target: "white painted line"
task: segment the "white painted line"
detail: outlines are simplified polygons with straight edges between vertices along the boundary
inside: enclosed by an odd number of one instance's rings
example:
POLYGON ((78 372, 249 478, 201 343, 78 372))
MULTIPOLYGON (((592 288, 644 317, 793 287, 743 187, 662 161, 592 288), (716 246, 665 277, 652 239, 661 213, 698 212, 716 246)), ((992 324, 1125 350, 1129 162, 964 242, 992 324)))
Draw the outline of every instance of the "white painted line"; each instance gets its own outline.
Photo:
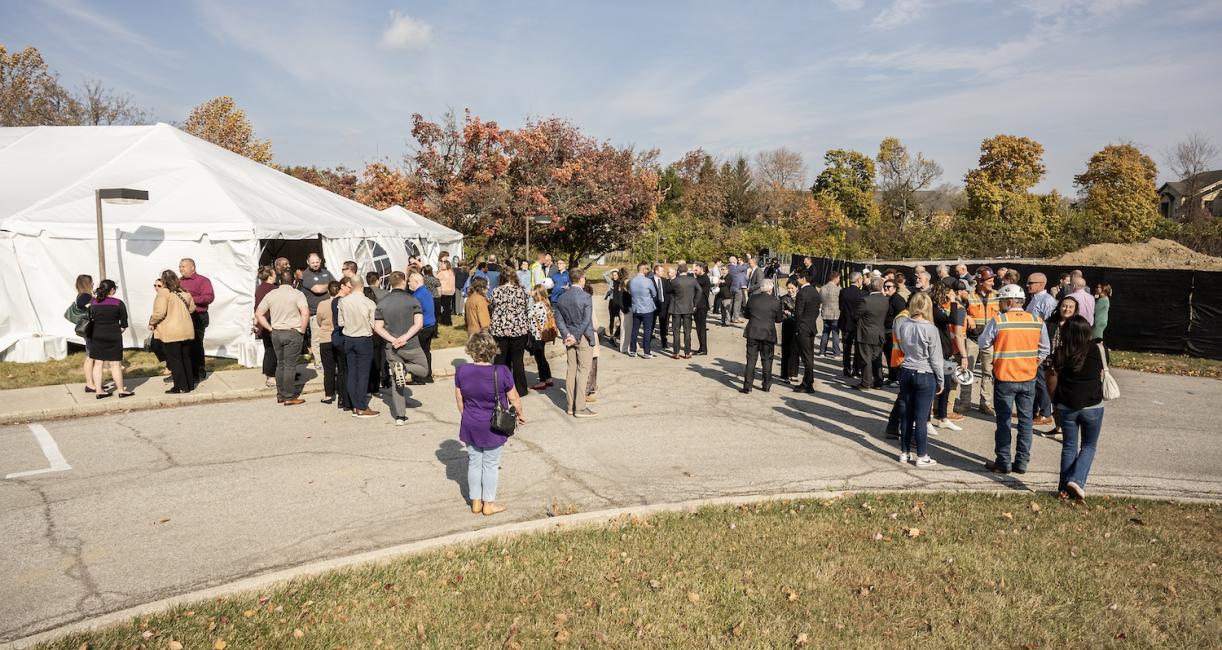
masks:
POLYGON ((30 424, 29 428, 39 443, 43 453, 51 466, 47 468, 13 473, 4 476, 7 479, 17 478, 61 471, 70 470, 71 466, 67 462, 48 430, 42 424, 30 424))

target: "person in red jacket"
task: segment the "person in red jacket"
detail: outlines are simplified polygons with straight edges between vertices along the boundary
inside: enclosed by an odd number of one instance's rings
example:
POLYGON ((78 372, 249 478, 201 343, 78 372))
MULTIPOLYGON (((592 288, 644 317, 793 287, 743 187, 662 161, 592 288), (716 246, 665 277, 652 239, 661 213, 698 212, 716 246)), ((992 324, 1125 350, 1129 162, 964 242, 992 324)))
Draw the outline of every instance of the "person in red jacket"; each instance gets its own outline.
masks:
POLYGON ((215 298, 212 284, 208 278, 197 273, 194 259, 183 258, 179 266, 181 287, 189 292, 196 306, 192 316, 195 337, 190 347, 191 370, 197 383, 203 381, 206 375, 205 367, 204 344, 205 331, 209 324, 208 308, 215 298))

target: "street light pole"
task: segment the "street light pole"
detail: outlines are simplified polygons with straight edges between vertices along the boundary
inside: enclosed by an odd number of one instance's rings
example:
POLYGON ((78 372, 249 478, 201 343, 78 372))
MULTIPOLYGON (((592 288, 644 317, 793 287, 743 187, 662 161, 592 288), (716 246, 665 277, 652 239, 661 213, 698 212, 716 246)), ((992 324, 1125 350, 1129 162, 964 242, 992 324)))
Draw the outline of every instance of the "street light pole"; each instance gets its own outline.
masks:
POLYGON ((106 270, 104 244, 104 239, 101 190, 95 190, 96 225, 97 235, 97 247, 99 270, 99 274, 97 280, 99 282, 106 278, 106 270))

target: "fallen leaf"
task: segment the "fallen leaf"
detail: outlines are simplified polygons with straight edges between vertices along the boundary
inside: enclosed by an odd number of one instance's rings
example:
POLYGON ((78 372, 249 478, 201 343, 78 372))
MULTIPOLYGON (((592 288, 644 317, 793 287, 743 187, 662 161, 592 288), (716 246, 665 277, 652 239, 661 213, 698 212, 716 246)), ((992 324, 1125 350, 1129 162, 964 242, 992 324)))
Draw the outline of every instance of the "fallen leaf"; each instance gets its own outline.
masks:
POLYGON ((270 596, 260 596, 258 600, 258 604, 263 605, 270 601, 270 596))
POLYGON ((881 541, 883 538, 883 534, 880 532, 876 532, 873 537, 874 541, 881 541))
POLYGON ((170 521, 170 518, 166 517, 168 518, 164 518, 160 519, 157 523, 162 524, 166 523, 170 521))
POLYGON ((567 630, 560 630, 555 634, 554 638, 557 644, 566 644, 570 641, 571 637, 571 633, 567 630))
POLYGON ((659 590, 662 588, 662 584, 656 580, 649 580, 649 586, 654 590, 659 590))
POLYGON ((788 602, 796 602, 799 598, 799 593, 792 589, 787 588, 783 590, 788 602))
POLYGON ((183 650, 184 646, 181 642, 175 640, 171 640, 167 646, 168 650, 183 650))
POLYGON ((918 537, 922 531, 918 528, 910 528, 905 531, 907 536, 911 538, 918 537))
POLYGON ((1037 513, 1041 511, 1041 506, 1037 503, 1033 501, 1030 503, 1030 507, 1031 511, 1037 513))
POLYGON ((696 603, 700 601, 701 597, 698 593, 694 592, 688 592, 687 597, 690 603, 696 603))
POLYGON ((143 639, 148 640, 155 636, 155 632, 148 630, 144 630, 141 635, 143 639))
POLYGON ((809 646, 810 643, 808 635, 805 633, 801 633, 796 636, 794 642, 794 646, 798 648, 803 648, 809 646))
POLYGON ((418 622, 416 626, 417 638, 420 642, 425 640, 425 631, 423 623, 418 622))
POLYGON ((731 628, 731 635, 734 637, 739 637, 742 635, 744 628, 744 622, 740 621, 731 628))
POLYGON ((1008 520, 1013 520, 1014 518, 1013 514, 1009 512, 1003 512, 1002 517, 1008 520))
POLYGON ((1071 557, 1075 558, 1079 557, 1080 552, 1077 546, 1071 546, 1070 549, 1070 553, 1071 557))
POLYGON ((227 642, 223 639, 218 638, 213 645, 213 650, 224 650, 227 646, 227 642))
POLYGON ((303 630, 299 629, 294 629, 293 633, 292 633, 294 638, 299 639, 304 637, 304 633, 303 630))
POLYGON ((243 614, 244 618, 251 618, 255 616, 256 612, 253 610, 245 610, 243 614))

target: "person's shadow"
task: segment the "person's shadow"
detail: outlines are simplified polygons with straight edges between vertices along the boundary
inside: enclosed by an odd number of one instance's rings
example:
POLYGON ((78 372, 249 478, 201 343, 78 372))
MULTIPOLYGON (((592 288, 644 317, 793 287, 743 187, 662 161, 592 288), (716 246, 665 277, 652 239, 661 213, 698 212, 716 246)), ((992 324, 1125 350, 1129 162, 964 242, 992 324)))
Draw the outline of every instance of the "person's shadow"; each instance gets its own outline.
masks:
POLYGON ((467 478, 468 457, 464 447, 460 441, 452 439, 443 440, 435 453, 436 458, 443 463, 446 469, 446 478, 456 483, 459 489, 461 497, 469 502, 469 488, 467 478))

